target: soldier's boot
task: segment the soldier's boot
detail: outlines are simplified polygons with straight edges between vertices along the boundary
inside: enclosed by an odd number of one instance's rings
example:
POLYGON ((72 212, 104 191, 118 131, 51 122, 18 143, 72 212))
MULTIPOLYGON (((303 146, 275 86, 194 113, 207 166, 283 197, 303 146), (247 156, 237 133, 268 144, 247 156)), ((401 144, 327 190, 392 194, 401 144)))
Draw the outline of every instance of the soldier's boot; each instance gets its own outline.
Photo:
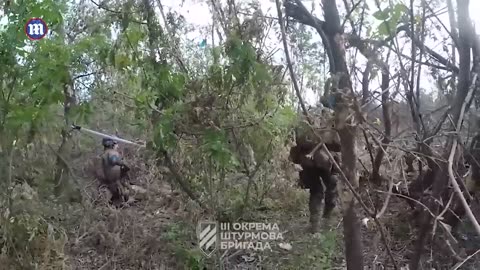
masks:
POLYGON ((319 231, 320 229, 320 218, 321 206, 323 198, 323 190, 322 190, 317 187, 312 187, 310 190, 309 208, 310 216, 310 229, 311 233, 315 233, 319 231))
POLYGON ((324 208, 323 217, 327 219, 331 217, 331 212, 335 209, 336 203, 335 203, 337 195, 337 186, 338 176, 336 175, 331 175, 328 177, 327 175, 324 179, 325 189, 325 203, 324 208))

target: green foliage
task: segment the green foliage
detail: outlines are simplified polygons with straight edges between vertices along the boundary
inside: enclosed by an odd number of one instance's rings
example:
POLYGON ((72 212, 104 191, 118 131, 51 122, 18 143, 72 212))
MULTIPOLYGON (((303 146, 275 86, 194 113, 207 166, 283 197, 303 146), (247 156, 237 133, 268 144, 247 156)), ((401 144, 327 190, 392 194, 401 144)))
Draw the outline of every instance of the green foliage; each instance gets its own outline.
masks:
POLYGON ((294 61, 299 63, 295 67, 298 69, 297 73, 302 75, 300 81, 306 88, 313 90, 316 94, 321 95, 323 94, 325 77, 328 72, 329 67, 326 58, 326 53, 323 48, 317 40, 312 37, 317 35, 315 30, 302 24, 295 26, 295 28, 290 35, 295 47, 292 50, 293 56, 297 58, 294 61))
POLYGON ((181 223, 179 224, 173 224, 167 228, 166 235, 162 236, 168 244, 173 246, 175 251, 175 255, 183 265, 187 269, 198 270, 202 270, 206 265, 205 257, 203 253, 197 248, 192 248, 191 246, 187 246, 185 243, 189 242, 190 237, 193 237, 187 232, 192 231, 190 227, 181 223))
POLYGON ((381 11, 376 11, 373 15, 377 20, 383 21, 378 27, 378 33, 379 37, 385 37, 391 35, 395 35, 397 26, 404 15, 409 11, 408 7, 403 4, 399 3, 392 7, 388 7, 381 11))
MULTIPOLYGON (((202 197, 212 198, 212 206, 216 212, 234 213, 245 204, 246 181, 229 182, 231 174, 237 174, 252 162, 242 149, 252 147, 254 161, 259 163, 257 181, 252 189, 260 195, 272 181, 266 175, 270 167, 263 165, 280 151, 295 120, 294 109, 285 104, 286 87, 274 83, 270 64, 258 57, 258 50, 252 43, 230 35, 225 43, 216 47, 198 50, 197 46, 182 55, 193 72, 185 74, 176 67, 174 59, 166 53, 167 48, 159 48, 160 59, 151 59, 149 27, 137 22, 145 20, 130 0, 112 9, 122 11, 121 16, 96 8, 94 15, 84 15, 93 9, 66 1, 28 1, 16 2, 11 5, 8 25, 0 34, 0 139, 22 142, 32 133, 38 133, 37 140, 50 146, 59 143, 59 127, 64 125, 63 107, 65 86, 72 82, 79 102, 70 109, 69 121, 108 132, 117 128, 121 134, 133 130, 149 143, 149 148, 158 151, 168 150, 174 156, 174 161, 181 164, 181 173, 202 197), (42 40, 34 42, 27 39, 19 27, 31 16, 43 17, 52 33, 42 40), (115 25, 121 31, 113 38, 110 33, 115 25), (192 111, 197 108, 203 113, 194 118, 192 111), (192 134, 180 134, 180 127, 192 134), (190 86, 195 80, 200 87, 190 86), (233 138, 233 132, 240 139, 233 138)), ((2 229, 11 234, 10 247, 20 248, 37 239, 47 239, 53 225, 42 219, 46 213, 39 211, 28 215, 15 213, 15 223, 2 219, 2 229)), ((203 269, 205 262, 198 250, 181 245, 175 254, 190 269, 203 269)), ((179 41, 184 23, 180 17, 170 14, 167 19, 173 22, 173 39, 179 41)), ((173 228, 165 237, 179 247, 183 233, 173 228)), ((57 236, 41 243, 56 245, 52 250, 60 249, 64 242, 59 241, 57 236)), ((24 250, 33 262, 41 257, 35 249, 24 250)), ((163 33, 152 44, 161 47, 166 45, 163 33)), ((53 161, 58 157, 51 151, 44 158, 53 161)), ((55 259, 58 263, 63 259, 59 250, 55 259)), ((52 168, 48 166, 32 165, 35 169, 52 168)), ((12 174, 17 178, 20 170, 16 169, 12 174)), ((7 256, 13 256, 12 249, 8 249, 7 256)))
POLYGON ((249 73, 253 67, 256 60, 256 53, 254 47, 248 42, 243 41, 235 36, 231 36, 229 40, 226 41, 225 48, 225 52, 230 61, 231 65, 230 67, 234 75, 238 75, 238 79, 240 84, 245 82, 245 78, 241 78, 241 75, 245 75, 249 73))
POLYGON ((195 249, 191 250, 187 249, 179 248, 176 251, 176 255, 183 263, 186 269, 195 270, 201 270, 205 269, 205 258, 204 254, 200 251, 195 249))
MULTIPOLYGON (((63 93, 65 84, 69 82, 71 74, 77 69, 85 72, 85 67, 78 59, 88 53, 93 55, 96 50, 105 43, 101 37, 97 36, 77 39, 75 44, 65 44, 64 37, 59 35, 63 30, 64 25, 62 13, 67 8, 62 2, 47 0, 42 2, 27 1, 22 5, 12 4, 9 22, 12 22, 6 30, 0 34, 2 39, 6 41, 0 44, 0 51, 5 52, 0 54, 6 64, 0 67, 0 77, 4 76, 11 79, 11 83, 5 88, 0 84, 0 90, 4 97, 8 95, 8 100, 0 99, 0 106, 6 108, 0 114, 0 119, 4 119, 2 125, 7 128, 13 134, 18 134, 17 130, 30 126, 34 127, 48 124, 55 126, 62 122, 52 121, 55 117, 52 109, 56 108, 65 101, 63 93), (30 16, 43 18, 54 35, 37 42, 31 42, 24 35, 18 36, 19 31, 14 25, 23 25, 30 16), (21 60, 16 63, 15 54, 21 60)), ((80 106, 75 113, 79 113, 78 117, 84 121, 90 112, 87 106, 80 106)))
POLYGON ((71 112, 72 120, 75 124, 81 124, 88 123, 89 118, 93 113, 92 105, 91 104, 87 102, 83 102, 74 107, 71 112))
POLYGON ((63 231, 54 224, 44 219, 43 216, 45 212, 35 191, 27 184, 11 186, 10 208, 3 208, 0 218, 1 237, 0 235, 1 255, 6 261, 2 262, 7 269, 22 269, 34 267, 53 269, 60 269, 64 261, 63 247, 66 241, 66 237, 63 231))
POLYGON ((182 97, 184 88, 185 80, 185 76, 180 73, 174 73, 167 69, 163 69, 158 79, 158 94, 160 98, 160 102, 166 106, 168 106, 178 101, 182 97))
MULTIPOLYGON (((156 127, 156 136, 154 140, 156 145, 169 141, 168 145, 182 148, 183 169, 187 177, 199 192, 204 193, 217 213, 236 213, 234 209, 241 208, 245 202, 245 188, 238 183, 228 184, 230 175, 256 162, 260 163, 259 170, 265 170, 265 161, 275 156, 275 152, 282 146, 295 120, 295 114, 292 108, 284 104, 285 87, 273 85, 270 66, 257 60, 257 53, 251 43, 242 40, 235 36, 230 36, 223 46, 223 52, 215 48, 211 51, 213 58, 218 59, 206 67, 205 75, 198 77, 191 83, 184 85, 182 100, 192 100, 181 105, 172 105, 163 110, 161 119, 156 127), (192 146, 182 147, 177 138, 171 134, 178 128, 194 135, 196 143, 192 146), (253 149, 253 157, 246 151, 249 146, 253 149), (227 185, 231 186, 228 190, 224 189, 227 185)), ((267 178, 261 178, 255 181, 263 181, 267 178)), ((187 139, 186 144, 191 144, 187 139)))
POLYGON ((2 220, 3 241, 5 241, 2 246, 2 255, 17 259, 15 261, 10 260, 8 264, 12 269, 17 267, 24 268, 29 268, 36 265, 51 269, 57 269, 61 267, 64 258, 63 249, 66 240, 63 234, 55 229, 53 225, 48 223, 41 217, 37 215, 27 214, 21 214, 6 220, 2 220))
POLYGON ((246 129, 242 132, 242 136, 246 142, 252 146, 255 152, 261 157, 265 157, 265 159, 271 159, 275 154, 275 146, 281 146, 291 130, 294 127, 297 116, 292 107, 286 106, 277 110, 271 115, 265 118, 259 126, 246 129))
POLYGON ((322 232, 306 240, 304 239, 301 243, 297 243, 296 250, 301 255, 294 257, 292 261, 288 261, 282 266, 286 269, 318 269, 325 270, 332 269, 334 265, 334 259, 339 253, 337 241, 338 241, 337 234, 335 231, 322 231, 322 232))
POLYGON ((201 146, 201 150, 216 164, 218 164, 219 168, 227 168, 233 166, 239 165, 239 163, 234 157, 227 145, 227 139, 226 135, 224 131, 219 131, 210 129, 206 131, 206 132, 203 138, 203 143, 201 146))
POLYGON ((62 16, 62 12, 64 8, 61 2, 53 0, 45 0, 43 1, 27 1, 28 14, 29 17, 42 17, 45 21, 49 27, 55 26, 62 22, 63 18, 62 16))
POLYGON ((322 233, 320 236, 320 242, 322 246, 322 251, 323 251, 320 257, 320 262, 321 264, 323 269, 332 269, 333 257, 336 252, 337 244, 337 236, 335 231, 329 231, 322 233))
POLYGON ((146 36, 146 34, 139 25, 133 24, 132 26, 131 24, 125 34, 128 38, 128 40, 134 48, 135 47, 136 47, 141 44, 139 43, 144 40, 146 36))
POLYGON ((175 146, 176 141, 176 137, 174 135, 174 123, 176 114, 174 113, 176 112, 175 108, 171 108, 166 110, 162 117, 157 124, 154 132, 153 145, 154 149, 168 150, 175 146))

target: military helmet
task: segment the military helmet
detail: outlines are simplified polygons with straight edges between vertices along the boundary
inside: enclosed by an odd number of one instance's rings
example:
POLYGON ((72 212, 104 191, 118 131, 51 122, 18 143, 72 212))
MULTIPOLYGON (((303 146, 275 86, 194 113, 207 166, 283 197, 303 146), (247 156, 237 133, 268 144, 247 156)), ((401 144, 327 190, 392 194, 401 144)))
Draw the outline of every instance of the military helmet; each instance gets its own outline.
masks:
POLYGON ((112 147, 116 144, 118 143, 114 140, 110 138, 103 138, 102 140, 102 144, 103 146, 108 148, 112 147))

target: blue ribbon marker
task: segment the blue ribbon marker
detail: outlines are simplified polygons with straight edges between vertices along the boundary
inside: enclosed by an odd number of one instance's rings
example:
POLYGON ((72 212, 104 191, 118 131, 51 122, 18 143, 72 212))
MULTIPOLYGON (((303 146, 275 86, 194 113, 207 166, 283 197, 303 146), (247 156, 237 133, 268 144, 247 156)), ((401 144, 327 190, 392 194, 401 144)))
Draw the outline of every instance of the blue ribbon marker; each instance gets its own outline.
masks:
POLYGON ((205 48, 207 43, 207 41, 208 40, 204 39, 200 42, 199 47, 201 48, 205 48))

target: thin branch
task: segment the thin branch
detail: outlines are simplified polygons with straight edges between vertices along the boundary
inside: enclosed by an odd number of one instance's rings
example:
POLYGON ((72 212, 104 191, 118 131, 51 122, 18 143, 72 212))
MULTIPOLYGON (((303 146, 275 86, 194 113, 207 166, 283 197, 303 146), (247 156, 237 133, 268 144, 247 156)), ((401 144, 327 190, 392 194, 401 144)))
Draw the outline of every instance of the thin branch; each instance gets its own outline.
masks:
POLYGON ((298 84, 292 65, 289 53, 288 46, 286 39, 285 28, 284 24, 281 10, 281 6, 279 0, 276 0, 276 4, 278 16, 278 19, 280 26, 282 38, 282 41, 284 48, 287 64, 296 94, 299 100, 303 113, 307 118, 308 122, 313 125, 313 122, 308 115, 308 113, 302 97, 299 88, 298 84))
MULTIPOLYGON (((113 10, 106 7, 103 3, 99 4, 94 1, 95 0, 90 0, 91 4, 92 3, 99 8, 109 12, 114 13, 118 15, 123 15, 123 12, 121 11, 113 10)), ((148 25, 148 23, 146 22, 139 21, 129 18, 129 21, 135 23, 139 24, 148 25)))
MULTIPOLYGON (((426 7, 429 11, 433 13, 433 15, 437 21, 441 24, 442 28, 445 30, 452 39, 454 44, 453 48, 455 48, 455 45, 459 45, 457 43, 457 39, 456 35, 453 34, 453 30, 454 30, 452 27, 452 31, 450 31, 439 17, 435 14, 433 12, 432 8, 431 8, 429 3, 425 3, 426 7)), ((455 52, 453 51, 452 53, 454 54, 455 52)), ((455 63, 455 61, 452 62, 455 63)), ((447 0, 450 1, 452 0, 447 0)))
MULTIPOLYGON (((472 223, 478 235, 480 236, 480 225, 476 219, 465 198, 454 176, 453 171, 453 162, 456 150, 458 143, 457 137, 453 142, 448 161, 448 170, 450 181, 453 186, 456 193, 465 209, 466 213, 468 217, 472 223)), ((471 87, 463 104, 461 109, 460 116, 457 122, 456 131, 459 132, 461 128, 461 124, 464 116, 466 106, 468 101, 471 97, 475 88, 475 84, 477 79, 477 74, 475 74, 473 78, 471 87)))
POLYGON ((456 270, 460 268, 463 264, 476 255, 480 252, 480 249, 479 249, 473 253, 474 254, 469 255, 466 259, 461 262, 457 263, 451 270, 456 270))
POLYGON ((351 15, 362 2, 364 2, 363 0, 359 0, 357 3, 356 2, 350 10, 349 7, 348 3, 344 0, 344 4, 346 9, 349 10, 345 16, 345 18, 342 24, 341 28, 344 29, 346 21, 348 20, 350 22, 352 29, 352 30, 355 34, 355 26, 353 20, 351 19, 351 15))
POLYGON ((174 36, 164 13, 163 6, 161 2, 161 0, 157 0, 158 6, 167 31, 167 33, 166 37, 169 50, 176 60, 178 65, 185 75, 189 75, 189 71, 183 61, 178 49, 179 45, 175 43, 174 36))
POLYGON ((90 72, 92 73, 83 74, 75 76, 72 80, 74 81, 81 78, 97 74, 97 72, 90 72))

